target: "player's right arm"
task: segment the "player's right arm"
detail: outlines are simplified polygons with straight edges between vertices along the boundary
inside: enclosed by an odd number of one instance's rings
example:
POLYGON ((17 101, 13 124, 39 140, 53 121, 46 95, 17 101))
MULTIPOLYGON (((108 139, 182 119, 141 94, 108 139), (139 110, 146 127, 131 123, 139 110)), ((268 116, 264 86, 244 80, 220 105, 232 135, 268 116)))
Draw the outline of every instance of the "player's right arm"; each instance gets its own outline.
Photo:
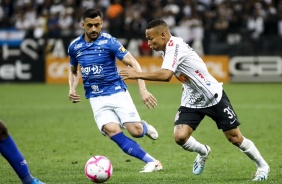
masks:
POLYGON ((70 62, 69 79, 69 95, 68 95, 71 102, 75 103, 80 102, 80 94, 79 96, 76 92, 76 88, 78 84, 79 80, 78 63, 74 55, 73 54, 73 47, 72 42, 68 49, 68 54, 70 57, 70 62))
POLYGON ((70 66, 69 77, 69 99, 74 103, 80 102, 80 94, 79 96, 76 92, 76 88, 78 84, 79 80, 79 76, 77 68, 77 66, 70 66))

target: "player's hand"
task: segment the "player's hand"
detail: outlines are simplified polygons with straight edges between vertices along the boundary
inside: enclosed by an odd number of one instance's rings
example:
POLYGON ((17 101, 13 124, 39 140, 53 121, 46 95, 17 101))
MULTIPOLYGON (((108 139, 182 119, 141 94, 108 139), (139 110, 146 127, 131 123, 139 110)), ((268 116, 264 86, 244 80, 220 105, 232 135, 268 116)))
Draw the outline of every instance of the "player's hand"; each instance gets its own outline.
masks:
POLYGON ((137 78, 136 74, 137 74, 136 72, 132 67, 128 66, 128 69, 120 70, 119 74, 122 78, 123 80, 130 79, 135 79, 137 78))
POLYGON ((80 102, 80 95, 79 95, 75 93, 69 93, 69 98, 72 103, 76 103, 80 102))
POLYGON ((143 102, 147 107, 149 109, 153 108, 157 106, 157 101, 155 97, 149 92, 147 90, 143 90, 141 93, 141 97, 143 102))

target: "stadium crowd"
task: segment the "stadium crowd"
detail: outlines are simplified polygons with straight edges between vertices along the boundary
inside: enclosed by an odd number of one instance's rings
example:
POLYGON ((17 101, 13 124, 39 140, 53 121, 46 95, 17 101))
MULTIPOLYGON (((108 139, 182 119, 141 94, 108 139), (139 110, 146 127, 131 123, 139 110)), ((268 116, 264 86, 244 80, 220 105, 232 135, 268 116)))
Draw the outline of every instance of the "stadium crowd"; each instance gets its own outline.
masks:
MULTIPOLYGON (((50 37, 73 37, 82 33, 81 24, 81 14, 85 9, 94 7, 101 10, 104 15, 103 31, 108 32, 118 38, 139 38, 144 39, 145 26, 151 19, 160 18, 166 21, 175 35, 184 38, 185 42, 189 43, 194 47, 203 47, 203 51, 208 54, 211 53, 218 54, 225 51, 227 46, 230 55, 240 52, 242 54, 253 54, 260 53, 281 54, 279 47, 281 48, 282 38, 282 0, 153 0, 51 0, 0 0, 0 29, 13 29, 24 30, 27 36, 31 36, 35 38, 50 37)), ((144 50, 146 47, 146 43, 144 43, 144 50)))

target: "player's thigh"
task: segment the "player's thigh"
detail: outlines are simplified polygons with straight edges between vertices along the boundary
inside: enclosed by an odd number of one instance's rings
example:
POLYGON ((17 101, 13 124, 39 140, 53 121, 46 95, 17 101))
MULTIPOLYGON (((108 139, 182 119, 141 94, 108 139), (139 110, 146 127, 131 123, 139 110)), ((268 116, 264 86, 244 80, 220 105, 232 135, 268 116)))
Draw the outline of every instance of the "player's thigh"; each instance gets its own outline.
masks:
POLYGON ((113 95, 113 96, 115 100, 115 104, 116 108, 114 110, 117 115, 119 118, 122 124, 127 123, 133 123, 140 122, 141 120, 141 119, 138 112, 128 91, 124 91, 113 95))
POLYGON ((94 116, 94 118, 98 128, 101 132, 101 133, 105 135, 107 132, 104 132, 103 129, 104 126, 111 123, 118 125, 116 126, 112 125, 112 126, 107 127, 107 131, 112 132, 115 131, 111 129, 114 127, 116 127, 117 131, 121 131, 121 128, 122 124, 119 118, 113 109, 115 108, 109 104, 109 101, 111 101, 111 98, 107 98, 110 96, 102 96, 100 97, 90 98, 90 102, 94 116))
POLYGON ((191 135, 193 131, 193 130, 189 125, 183 124, 179 124, 174 126, 174 138, 175 142, 181 145, 185 144, 191 135))

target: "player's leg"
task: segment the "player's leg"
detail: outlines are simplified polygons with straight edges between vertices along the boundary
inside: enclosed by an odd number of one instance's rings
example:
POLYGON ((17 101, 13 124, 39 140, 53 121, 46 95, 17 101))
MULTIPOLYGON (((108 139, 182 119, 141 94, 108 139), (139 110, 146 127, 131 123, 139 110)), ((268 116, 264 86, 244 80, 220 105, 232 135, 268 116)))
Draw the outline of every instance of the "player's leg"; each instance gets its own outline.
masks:
POLYGON ((268 174, 270 171, 270 170, 269 166, 261 155, 260 153, 253 142, 242 135, 239 129, 240 128, 236 128, 224 132, 224 133, 226 137, 232 144, 236 146, 252 160, 254 161, 256 166, 257 166, 257 173, 256 171, 253 181, 267 180, 268 174))
POLYGON ((140 160, 146 163, 146 165, 142 171, 140 172, 151 172, 159 170, 163 169, 161 163, 144 150, 142 148, 138 143, 126 136, 125 136, 121 130, 119 132, 116 130, 120 129, 119 124, 114 123, 111 123, 104 125, 103 130, 110 138, 113 141, 127 154, 140 160))
POLYGON ((220 102, 213 108, 211 108, 211 110, 210 117, 212 117, 217 123, 218 127, 222 129, 227 139, 234 145, 238 147, 243 152, 252 160, 254 161, 257 167, 257 171, 254 179, 255 181, 260 180, 266 180, 269 172, 269 167, 268 165, 260 154, 258 150, 252 141, 247 139, 243 137, 238 127, 240 123, 234 110, 229 99, 225 93, 223 92, 222 98, 220 102), (217 112, 222 112, 220 113, 217 112))
POLYGON ((128 91, 124 92, 118 93, 114 95, 116 100, 117 108, 114 109, 116 113, 119 117, 126 127, 127 130, 133 137, 138 138, 142 137, 145 135, 151 139, 155 141, 158 137, 158 133, 156 129, 145 121, 140 119, 139 113, 138 112, 128 91))
POLYGON ((18 149, 14 141, 10 135, 8 134, 8 130, 3 121, 1 119, 0 122, 0 152, 3 157, 7 160, 21 180, 23 184, 43 184, 43 183, 35 178, 34 179, 30 173, 28 166, 23 156, 19 150, 18 149))
POLYGON ((192 109, 183 107, 180 107, 177 114, 176 113, 174 132, 174 136, 175 142, 185 150, 187 151, 194 152, 198 153, 193 165, 193 173, 198 175, 202 173, 204 169, 206 160, 208 156, 211 151, 211 149, 209 146, 202 144, 195 139, 195 138, 191 136, 192 133, 196 128, 204 117, 205 116, 201 114, 196 112, 197 110, 192 109))
POLYGON ((126 122, 125 125, 127 130, 130 134, 132 136, 136 138, 140 138, 145 136, 143 135, 145 135, 151 139, 154 140, 158 139, 158 133, 156 129, 151 125, 146 122, 145 120, 140 120, 142 121, 134 122, 126 122))
MULTIPOLYGON (((126 129, 133 137, 138 138, 142 137, 145 135, 154 140, 158 139, 158 133, 154 127, 143 120, 141 120, 138 112, 136 108, 128 91, 125 92, 116 94, 117 98, 119 99, 117 103, 117 108, 114 109, 116 113, 123 125, 126 129)), ((161 170, 162 168, 162 164, 157 160, 150 155, 151 154, 146 153, 142 159, 146 164, 142 171, 140 172, 151 172, 157 170, 161 170)))
MULTIPOLYGON (((141 127, 139 131, 142 133, 142 127, 138 113, 129 113, 130 109, 123 115, 119 114, 120 116, 113 110, 119 108, 121 103, 116 99, 120 99, 115 95, 114 96, 110 96, 91 98, 90 101, 94 115, 96 123, 99 129, 104 135, 108 135, 112 141, 113 141, 127 154, 145 162, 146 163, 155 163, 156 159, 155 159, 142 149, 138 143, 123 134, 121 127, 127 126, 132 123, 126 123, 125 125, 121 122, 136 122, 132 124, 137 124, 141 127)), ((154 167, 153 169, 160 170, 161 165, 158 161, 158 167, 154 167)), ((153 170, 149 171, 152 172, 153 170)))

